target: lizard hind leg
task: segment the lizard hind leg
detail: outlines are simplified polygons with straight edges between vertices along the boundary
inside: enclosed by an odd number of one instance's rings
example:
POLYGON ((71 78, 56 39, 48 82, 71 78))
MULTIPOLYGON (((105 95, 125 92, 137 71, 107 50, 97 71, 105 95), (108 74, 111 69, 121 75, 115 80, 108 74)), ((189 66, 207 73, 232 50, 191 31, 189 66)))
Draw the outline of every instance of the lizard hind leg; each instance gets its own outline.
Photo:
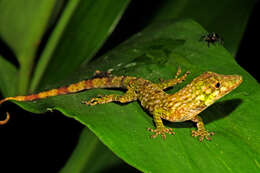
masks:
POLYGON ((147 130, 152 132, 155 134, 151 135, 151 138, 155 138, 159 135, 162 135, 160 136, 164 139, 166 139, 166 135, 165 134, 167 133, 171 135, 173 135, 176 133, 174 132, 173 132, 172 128, 166 128, 163 124, 161 117, 160 119, 160 114, 159 114, 155 112, 154 111, 153 116, 156 127, 156 129, 148 128, 147 130))
POLYGON ((202 141, 203 141, 205 137, 207 140, 211 140, 210 136, 214 135, 214 132, 209 132, 205 129, 204 124, 201 117, 197 116, 195 116, 195 117, 190 120, 194 122, 195 122, 197 126, 198 130, 194 131, 196 130, 192 130, 192 136, 195 137, 199 136, 200 137, 199 140, 202 141))
POLYGON ((125 103, 129 102, 134 101, 137 99, 136 95, 133 90, 129 90, 123 95, 117 95, 113 94, 104 96, 98 97, 93 98, 88 101, 83 101, 82 103, 86 104, 87 105, 93 106, 97 104, 105 104, 111 102, 116 102, 125 103))

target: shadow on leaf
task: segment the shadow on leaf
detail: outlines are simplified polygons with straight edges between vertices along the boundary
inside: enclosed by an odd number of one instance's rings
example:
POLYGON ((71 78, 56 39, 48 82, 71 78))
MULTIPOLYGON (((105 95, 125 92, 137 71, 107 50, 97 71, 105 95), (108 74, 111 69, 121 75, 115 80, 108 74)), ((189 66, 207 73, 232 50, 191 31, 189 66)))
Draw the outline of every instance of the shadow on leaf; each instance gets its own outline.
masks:
POLYGON ((216 120, 224 118, 232 113, 242 102, 242 100, 240 99, 231 99, 233 100, 228 100, 221 102, 216 103, 207 109, 202 113, 202 117, 204 121, 205 124, 207 124, 211 122, 216 121, 216 120))

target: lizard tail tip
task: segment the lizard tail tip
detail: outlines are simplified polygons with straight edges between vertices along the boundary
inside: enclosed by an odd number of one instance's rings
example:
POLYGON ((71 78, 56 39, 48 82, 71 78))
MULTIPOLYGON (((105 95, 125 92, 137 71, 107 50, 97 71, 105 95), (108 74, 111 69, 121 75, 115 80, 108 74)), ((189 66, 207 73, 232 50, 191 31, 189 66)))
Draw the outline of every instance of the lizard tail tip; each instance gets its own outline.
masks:
POLYGON ((10 115, 7 111, 6 114, 6 118, 5 119, 0 121, 0 125, 4 125, 5 124, 9 121, 10 117, 10 115))

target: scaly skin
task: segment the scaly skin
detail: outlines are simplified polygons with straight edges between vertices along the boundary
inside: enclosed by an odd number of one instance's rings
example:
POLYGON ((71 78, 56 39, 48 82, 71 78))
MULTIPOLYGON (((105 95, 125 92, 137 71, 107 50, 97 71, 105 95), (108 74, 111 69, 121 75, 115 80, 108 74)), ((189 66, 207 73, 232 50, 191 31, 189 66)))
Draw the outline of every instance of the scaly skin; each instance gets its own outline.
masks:
MULTIPOLYGON (((96 72, 95 78, 78 82, 78 83, 63 87, 26 96, 8 97, 0 101, 0 104, 8 100, 25 101, 29 101, 46 98, 47 97, 78 92, 83 90, 95 88, 120 88, 127 89, 127 92, 123 95, 108 95, 97 98, 92 98, 91 100, 83 102, 87 105, 105 104, 111 102, 118 102, 125 103, 137 100, 139 100, 142 106, 149 111, 153 118, 156 125, 156 129, 148 128, 148 130, 154 133, 151 137, 154 138, 160 134, 164 140, 166 137, 166 133, 170 134, 174 134, 173 129, 164 127, 162 120, 163 119, 173 122, 181 122, 190 120, 196 123, 198 130, 192 132, 192 136, 196 137, 199 136, 201 141, 205 138, 210 141, 210 136, 215 133, 206 131, 202 119, 198 114, 219 99, 233 90, 240 85, 242 81, 242 77, 238 75, 223 75, 212 72, 206 72, 197 77, 188 85, 174 94, 166 94, 163 90, 180 83, 185 80, 189 72, 187 72, 182 76, 178 78, 178 77, 181 72, 180 67, 174 79, 166 80, 156 84, 142 78, 123 76, 111 76, 107 73, 96 72)), ((10 116, 7 112, 7 116, 5 120, 0 121, 0 124, 5 124, 9 120, 10 116)))

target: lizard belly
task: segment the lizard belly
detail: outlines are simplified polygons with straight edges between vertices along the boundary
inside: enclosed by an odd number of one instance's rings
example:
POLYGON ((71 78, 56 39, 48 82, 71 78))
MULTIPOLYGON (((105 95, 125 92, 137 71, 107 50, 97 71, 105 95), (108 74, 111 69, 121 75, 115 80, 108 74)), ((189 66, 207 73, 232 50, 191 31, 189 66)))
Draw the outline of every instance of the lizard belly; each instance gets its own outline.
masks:
POLYGON ((138 99, 143 107, 151 113, 152 113, 156 110, 163 109, 163 105, 167 96, 167 94, 161 90, 156 89, 158 88, 153 88, 153 87, 148 85, 140 90, 138 95, 138 99))
POLYGON ((161 118, 162 118, 169 121, 174 122, 182 122, 192 119, 194 116, 195 115, 188 112, 181 112, 177 110, 171 112, 167 115, 162 115, 161 118))
POLYGON ((191 105, 179 100, 180 101, 172 102, 165 102, 167 103, 163 106, 166 111, 165 112, 161 117, 162 118, 172 122, 181 122, 186 121, 191 119, 198 114, 198 110, 193 108, 192 107, 191 105))

